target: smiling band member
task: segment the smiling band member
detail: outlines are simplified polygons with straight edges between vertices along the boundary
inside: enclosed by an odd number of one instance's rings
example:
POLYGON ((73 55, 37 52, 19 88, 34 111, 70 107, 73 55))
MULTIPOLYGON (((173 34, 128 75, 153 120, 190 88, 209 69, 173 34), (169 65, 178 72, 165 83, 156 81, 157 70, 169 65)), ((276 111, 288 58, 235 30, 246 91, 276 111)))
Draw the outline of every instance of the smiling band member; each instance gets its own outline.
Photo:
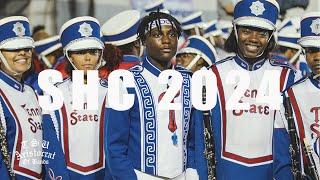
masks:
POLYGON ((134 76, 135 84, 135 88, 127 88, 128 92, 135 95, 134 103, 132 107, 125 111, 119 111, 109 108, 106 111, 106 119, 110 120, 106 125, 106 149, 107 159, 110 164, 111 175, 116 179, 127 180, 145 179, 148 180, 173 179, 185 179, 184 173, 187 167, 187 140, 191 107, 190 94, 190 76, 188 71, 180 67, 171 65, 171 60, 174 56, 177 50, 177 44, 181 31, 179 22, 173 17, 167 14, 159 12, 152 12, 143 18, 138 29, 138 35, 144 45, 145 45, 147 54, 141 65, 137 65, 130 69, 134 76), (170 69, 178 71, 183 77, 183 82, 180 90, 173 100, 176 103, 181 103, 181 110, 160 110, 158 103, 166 92, 168 88, 172 84, 159 84, 158 77, 161 72, 170 69))
MULTIPOLYGON (((105 162, 103 138, 104 116, 104 112, 106 100, 105 98, 107 89, 104 81, 101 80, 98 88, 98 110, 91 110, 87 108, 88 99, 84 98, 83 110, 77 110, 72 107, 72 84, 74 83, 70 77, 61 83, 56 85, 62 93, 64 98, 63 106, 59 109, 53 112, 44 112, 44 139, 49 145, 44 149, 49 156, 44 156, 46 173, 45 174, 46 178, 55 179, 59 177, 63 179, 107 179, 109 173, 104 172, 109 168, 105 168, 106 164, 105 162)), ((68 71, 75 70, 84 70, 85 84, 88 70, 98 70, 101 60, 102 52, 104 45, 100 38, 100 26, 98 21, 92 17, 85 16, 75 18, 68 21, 61 27, 60 33, 60 37, 65 56, 69 64, 68 71)))
POLYGON ((0 179, 40 179, 42 171, 41 158, 42 150, 41 146, 42 140, 42 131, 41 110, 35 93, 32 88, 24 84, 22 79, 25 74, 31 67, 33 42, 30 33, 29 21, 26 17, 18 16, 11 16, 0 20, 0 163, 0 179))
MULTIPOLYGON (((278 15, 279 8, 276 0, 242 0, 236 4, 234 12, 234 29, 230 36, 226 42, 226 49, 236 53, 236 56, 217 62, 212 69, 217 78, 218 96, 216 105, 212 110, 212 122, 214 129, 215 152, 216 164, 216 175, 217 179, 233 180, 233 179, 242 180, 254 179, 265 180, 273 180, 273 154, 272 143, 274 110, 272 110, 269 103, 262 103, 257 101, 257 94, 265 72, 271 70, 279 72, 280 76, 275 83, 279 83, 280 91, 275 93, 277 95, 294 81, 294 72, 286 67, 288 66, 267 58, 275 43, 274 37, 275 25, 278 15), (228 83, 229 72, 234 70, 239 73, 247 74, 250 79, 250 84, 241 91, 239 87, 239 81, 244 77, 236 77, 236 84, 232 84, 228 83), (232 105, 247 103, 249 108, 245 109, 240 107, 226 109, 228 102, 232 105), (241 97, 233 102, 228 98, 238 90, 241 97)), ((195 147, 200 149, 196 150, 197 154, 196 163, 199 166, 198 171, 200 175, 200 179, 205 179, 207 169, 201 169, 204 162, 202 144, 198 145, 203 137, 197 138, 195 147)), ((202 121, 195 121, 196 127, 203 126, 202 121)))

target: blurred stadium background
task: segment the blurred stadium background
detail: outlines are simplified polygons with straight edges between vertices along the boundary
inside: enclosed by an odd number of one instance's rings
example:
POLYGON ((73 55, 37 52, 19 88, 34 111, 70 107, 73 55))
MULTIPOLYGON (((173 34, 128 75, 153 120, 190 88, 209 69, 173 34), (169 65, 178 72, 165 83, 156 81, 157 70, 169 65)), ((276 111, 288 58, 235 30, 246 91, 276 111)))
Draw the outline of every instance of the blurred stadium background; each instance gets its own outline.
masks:
MULTIPOLYGON (((90 15, 98 18, 101 23, 105 22, 109 18, 123 10, 132 9, 137 9, 143 11, 144 5, 153 0, 0 0, 0 16, 3 17, 13 15, 26 15, 30 20, 32 26, 45 25, 47 31, 51 34, 58 34, 58 31, 61 25, 68 20, 73 17, 86 15, 90 15)), ((164 6, 174 15, 179 19, 179 18, 188 14, 193 11, 200 10, 203 12, 203 19, 206 21, 214 20, 217 16, 217 0, 165 0, 164 6)), ((320 0, 310 0, 309 5, 306 11, 315 11, 320 10, 320 0)))

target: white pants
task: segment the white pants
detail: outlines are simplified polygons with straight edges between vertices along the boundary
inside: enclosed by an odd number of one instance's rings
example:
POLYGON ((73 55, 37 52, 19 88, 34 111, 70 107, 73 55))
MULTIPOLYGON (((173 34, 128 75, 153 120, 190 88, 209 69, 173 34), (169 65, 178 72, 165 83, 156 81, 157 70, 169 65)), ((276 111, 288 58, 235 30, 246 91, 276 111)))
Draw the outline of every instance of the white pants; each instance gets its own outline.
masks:
POLYGON ((178 176, 170 179, 171 178, 166 178, 155 176, 148 174, 142 172, 135 169, 136 170, 134 170, 137 176, 137 179, 140 180, 198 180, 199 178, 196 172, 193 172, 189 173, 189 169, 187 169, 187 174, 191 174, 187 176, 185 172, 178 176))

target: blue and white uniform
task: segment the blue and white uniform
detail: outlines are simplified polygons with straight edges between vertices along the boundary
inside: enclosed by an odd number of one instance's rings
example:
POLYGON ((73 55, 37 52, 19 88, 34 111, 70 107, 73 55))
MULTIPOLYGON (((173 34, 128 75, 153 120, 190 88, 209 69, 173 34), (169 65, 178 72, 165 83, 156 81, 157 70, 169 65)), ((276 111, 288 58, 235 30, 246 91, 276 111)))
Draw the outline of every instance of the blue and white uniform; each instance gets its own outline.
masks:
POLYGON ((107 89, 105 81, 101 80, 99 88, 99 103, 98 110, 87 110, 85 101, 84 106, 85 110, 74 110, 72 107, 72 82, 70 78, 68 78, 63 83, 56 85, 63 94, 64 98, 64 103, 61 109, 51 112, 44 112, 44 116, 43 120, 44 124, 44 142, 48 143, 48 146, 43 150, 49 153, 47 157, 44 157, 46 173, 46 178, 57 177, 61 176, 64 179, 74 179, 78 178, 93 179, 103 179, 106 175, 104 148, 104 112, 106 101, 106 95, 107 89), (49 156, 50 152, 53 156, 49 156))
MULTIPOLYGON (((0 71, 0 84, 1 106, 3 114, 0 114, 2 126, 6 128, 6 135, 8 144, 8 148, 11 155, 11 165, 16 175, 15 175, 17 179, 23 178, 32 179, 40 179, 42 170, 42 123, 41 112, 36 95, 32 88, 24 84, 22 84, 9 76, 2 71, 0 71)), ((0 179, 10 179, 7 177, 8 171, 4 163, 2 155, 0 155, 1 162, 0 171, 0 179)))
MULTIPOLYGON (((7 141, 7 147, 9 152, 11 169, 13 169, 16 179, 41 179, 42 167, 42 137, 43 131, 42 124, 41 109, 38 103, 37 97, 33 89, 29 86, 18 81, 3 71, 0 71, 0 122, 4 130, 5 137, 7 141)), ((12 16, 0 20, 0 49, 8 49, 15 50, 28 48, 28 49, 33 47, 33 41, 30 35, 30 28, 28 19, 26 17, 18 16, 12 16)), ((4 162, 4 158, 2 153, 0 153, 0 179, 10 179, 8 172, 7 166, 4 162)), ((17 75, 22 73, 15 72, 9 65, 8 61, 0 51, 1 64, 5 66, 7 71, 17 75)))
MULTIPOLYGON (((44 158, 45 162, 45 175, 46 179, 54 179, 62 177, 62 179, 111 179, 105 160, 104 147, 104 133, 103 129, 105 121, 104 117, 104 113, 106 101, 107 83, 105 80, 100 80, 100 84, 98 88, 98 110, 91 110, 87 109, 87 98, 84 99, 83 110, 77 110, 72 108, 72 80, 69 78, 57 85, 58 89, 62 92, 64 100, 61 108, 52 112, 44 112, 44 141, 47 143, 43 150, 53 155, 44 158)), ((100 38, 100 26, 98 21, 92 17, 85 16, 75 18, 68 21, 62 26, 60 33, 60 37, 65 56, 71 65, 77 70, 75 66, 68 55, 68 51, 79 51, 89 49, 97 49, 102 50, 104 46, 100 38)), ((96 68, 100 67, 101 57, 96 68)))
MULTIPOLYGON (((279 80, 281 91, 294 82, 294 71, 287 68, 285 64, 281 64, 273 60, 265 59, 258 61, 251 67, 243 60, 240 57, 236 56, 218 62, 212 69, 217 78, 218 96, 216 105, 211 111, 215 145, 215 154, 217 162, 217 179, 272 179, 273 159, 272 147, 274 110, 270 109, 269 105, 256 102, 257 93, 265 71, 274 70, 281 72, 280 80, 279 80), (226 80, 228 73, 233 70, 245 71, 250 75, 250 85, 241 98, 241 102, 250 104, 250 110, 226 110, 226 103, 231 95, 234 93, 236 84, 227 84, 226 80)), ((203 156, 204 149, 203 134, 203 118, 201 112, 197 112, 195 123, 195 134, 196 138, 195 145, 196 151, 195 160, 200 179, 207 179, 206 161, 203 156)))
POLYGON ((132 107, 125 111, 118 111, 111 108, 106 108, 105 119, 109 119, 106 123, 106 150, 107 158, 113 178, 124 180, 139 179, 159 179, 166 178, 173 179, 178 177, 183 178, 183 174, 187 167, 187 140, 189 128, 189 122, 191 110, 190 91, 190 78, 189 71, 175 65, 173 69, 179 71, 183 77, 183 81, 180 91, 174 99, 174 103, 181 103, 181 110, 170 111, 158 109, 158 103, 162 96, 167 91, 167 85, 158 83, 158 77, 161 72, 157 67, 155 67, 146 57, 141 65, 137 65, 130 69, 134 76, 135 84, 135 88, 128 88, 128 92, 135 95, 134 103, 132 107))
POLYGON ((306 77, 310 75, 311 73, 311 71, 306 61, 304 55, 303 57, 301 56, 297 62, 296 64, 296 68, 301 72, 302 76, 306 77))
MULTIPOLYGON (((320 174, 320 159, 319 161, 320 153, 320 138, 319 119, 320 109, 319 105, 320 95, 320 80, 312 77, 308 77, 300 81, 291 87, 285 92, 285 96, 290 98, 292 106, 293 115, 298 136, 300 140, 300 152, 305 152, 304 148, 302 145, 305 137, 311 146, 313 151, 312 155, 315 162, 316 168, 318 170, 318 174, 320 174)), ((277 137, 278 144, 275 144, 275 148, 281 152, 277 158, 277 165, 276 165, 279 177, 284 177, 284 173, 285 174, 291 173, 291 159, 289 158, 284 159, 282 156, 286 157, 290 157, 289 150, 289 137, 287 133, 276 133, 277 137), (283 155, 288 154, 285 156, 283 155)), ((283 111, 276 120, 276 125, 279 130, 286 131, 288 128, 288 124, 283 111)), ((305 157, 301 153, 300 160, 302 159, 302 167, 304 167, 303 164, 307 164, 305 157)))
MULTIPOLYGON (((258 102, 259 89, 263 80, 264 76, 267 71, 277 71, 281 76, 273 83, 278 83, 279 87, 279 94, 295 81, 295 72, 291 70, 290 66, 284 63, 258 56, 254 63, 249 64, 246 59, 242 59, 238 53, 237 55, 217 62, 212 68, 217 80, 217 102, 215 107, 211 111, 211 123, 213 127, 213 136, 215 144, 216 174, 216 179, 231 180, 235 179, 240 180, 256 179, 263 180, 273 180, 273 138, 274 118, 275 110, 271 109, 270 104, 258 102), (234 83, 230 83, 228 76, 231 71, 236 71, 247 74, 250 78, 249 85, 245 88, 244 92, 240 92, 241 87, 238 80, 234 83), (227 105, 231 98, 237 90, 240 94, 238 99, 231 103, 248 103, 250 109, 234 109, 228 110, 227 105)), ((275 32, 275 23, 277 19, 279 8, 277 3, 272 0, 242 0, 236 4, 234 14, 235 35, 239 26, 253 27, 275 32)), ((203 154, 204 150, 203 135, 203 119, 202 114, 195 117, 200 120, 195 120, 195 134, 196 138, 195 145, 196 150, 195 161, 198 172, 201 179, 207 179, 207 167, 206 160, 203 154)))
MULTIPOLYGON (((319 118, 320 108, 319 104, 320 96, 320 79, 312 72, 311 75, 306 78, 300 80, 287 90, 284 94, 285 97, 289 97, 292 107, 293 116, 296 129, 300 142, 299 148, 300 148, 300 160, 302 169, 301 170, 302 174, 306 174, 305 168, 308 163, 303 145, 305 140, 306 140, 311 147, 312 151, 312 156, 315 162, 315 167, 317 170, 319 176, 320 174, 320 137, 319 118)), ((280 143, 275 143, 275 149, 277 149, 279 153, 276 157, 276 165, 278 176, 282 178, 286 174, 291 173, 291 160, 289 150, 290 140, 287 132, 288 128, 288 123, 284 115, 284 108, 278 113, 281 115, 276 117, 276 125, 279 132, 275 138, 280 143), (287 157, 289 158, 282 158, 287 157)), ((318 12, 308 12, 302 18, 301 23, 301 38, 298 43, 304 48, 319 48, 320 41, 319 41, 320 21, 319 23, 320 13, 318 12)), ((312 53, 316 55, 308 58, 318 58, 318 51, 312 53)), ((319 66, 318 62, 312 69, 318 70, 319 66)), ((317 62, 317 59, 311 61, 317 62)))

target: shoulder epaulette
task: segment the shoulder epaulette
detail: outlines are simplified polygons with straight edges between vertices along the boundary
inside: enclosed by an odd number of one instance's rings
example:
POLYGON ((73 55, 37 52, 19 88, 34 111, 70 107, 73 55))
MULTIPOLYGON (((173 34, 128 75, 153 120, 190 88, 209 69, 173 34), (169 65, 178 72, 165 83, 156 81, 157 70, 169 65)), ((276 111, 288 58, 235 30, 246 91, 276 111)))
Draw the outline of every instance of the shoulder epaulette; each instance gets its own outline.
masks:
POLYGON ((304 82, 311 77, 303 77, 301 78, 294 83, 293 86, 294 86, 298 84, 300 84, 304 82))
POLYGON ((301 78, 294 83, 290 86, 283 91, 286 91, 291 88, 306 81, 306 80, 310 78, 308 77, 303 77, 301 78))
POLYGON ((234 59, 235 56, 229 56, 221 60, 215 62, 213 65, 215 65, 223 63, 227 61, 229 61, 233 59, 234 59))
POLYGON ((144 68, 143 67, 142 65, 138 64, 134 66, 129 69, 129 71, 134 72, 142 72, 144 68))
POLYGON ((108 87, 108 83, 107 79, 102 78, 101 80, 100 78, 100 85, 106 88, 108 87))
POLYGON ((285 67, 290 69, 296 71, 296 70, 293 65, 292 65, 287 61, 281 61, 273 59, 270 59, 269 61, 272 66, 276 66, 285 67))
POLYGON ((59 86, 67 81, 71 79, 71 77, 69 77, 65 79, 61 82, 58 82, 53 85, 57 87, 59 86))

